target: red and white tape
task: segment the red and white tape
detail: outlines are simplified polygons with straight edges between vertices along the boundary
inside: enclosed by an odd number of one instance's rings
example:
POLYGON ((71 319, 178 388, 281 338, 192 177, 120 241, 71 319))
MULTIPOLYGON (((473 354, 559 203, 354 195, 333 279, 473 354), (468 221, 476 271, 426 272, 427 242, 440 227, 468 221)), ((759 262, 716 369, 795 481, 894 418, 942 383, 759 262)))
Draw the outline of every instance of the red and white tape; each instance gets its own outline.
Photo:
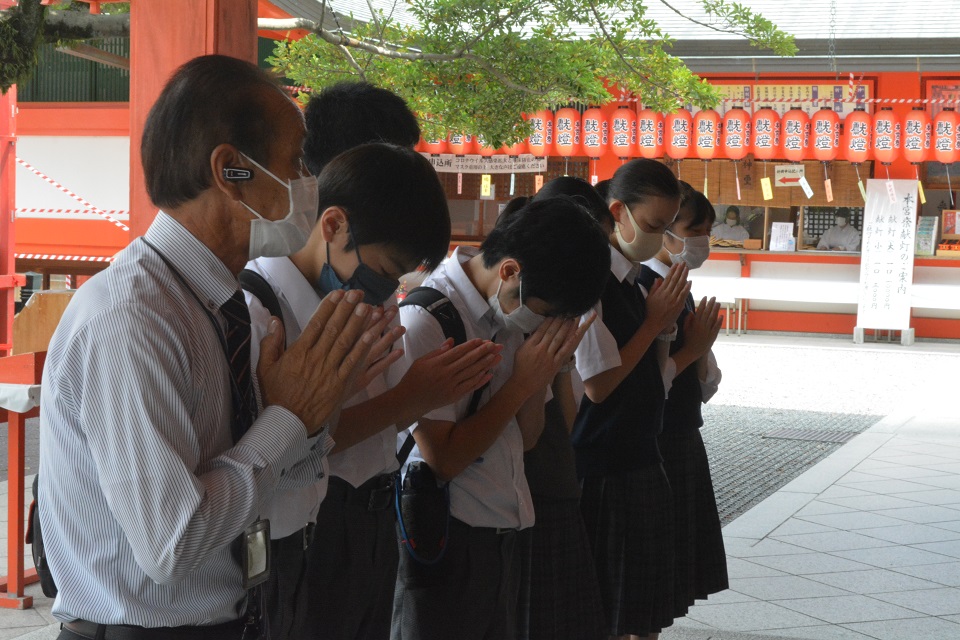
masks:
POLYGON ((122 222, 116 219, 106 211, 98 208, 55 180, 46 175, 21 158, 17 157, 16 162, 59 190, 82 204, 90 210, 111 222, 124 231, 130 231, 129 227, 122 222))
POLYGON ((66 261, 108 263, 113 261, 113 257, 84 256, 80 256, 56 254, 38 254, 28 253, 30 254, 17 253, 14 257, 18 259, 35 260, 51 260, 66 261))
MULTIPOLYGON (((69 214, 88 213, 94 210, 90 209, 61 209, 39 208, 17 208, 14 213, 21 214, 46 213, 69 214)), ((103 210, 103 213, 120 216, 128 215, 130 211, 124 210, 103 210)))

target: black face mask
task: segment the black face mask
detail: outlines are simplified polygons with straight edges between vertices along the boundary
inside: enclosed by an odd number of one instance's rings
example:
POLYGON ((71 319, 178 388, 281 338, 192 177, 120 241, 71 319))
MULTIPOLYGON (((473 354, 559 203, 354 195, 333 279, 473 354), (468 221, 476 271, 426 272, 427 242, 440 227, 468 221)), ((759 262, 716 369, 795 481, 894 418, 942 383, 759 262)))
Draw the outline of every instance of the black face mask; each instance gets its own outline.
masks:
POLYGON ((358 245, 354 242, 359 264, 349 279, 345 282, 340 279, 330 264, 330 251, 329 244, 327 244, 327 260, 315 285, 324 295, 336 290, 358 290, 364 292, 364 302, 373 305, 382 305, 399 287, 399 280, 389 278, 378 273, 363 263, 360 257, 358 245))

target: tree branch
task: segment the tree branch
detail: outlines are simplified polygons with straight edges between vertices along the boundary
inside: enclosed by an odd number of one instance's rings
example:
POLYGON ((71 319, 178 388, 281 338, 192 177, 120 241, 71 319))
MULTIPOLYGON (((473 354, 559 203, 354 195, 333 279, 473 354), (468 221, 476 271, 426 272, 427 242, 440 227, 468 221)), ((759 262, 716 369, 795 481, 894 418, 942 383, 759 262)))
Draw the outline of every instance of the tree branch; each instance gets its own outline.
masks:
POLYGON ((366 75, 364 69, 360 67, 356 60, 350 51, 346 46, 342 45, 338 45, 338 48, 346 57, 351 66, 355 69, 357 73, 362 80, 366 81, 366 75))
POLYGON ((78 40, 95 38, 118 37, 128 37, 130 33, 130 14, 92 14, 81 12, 48 10, 45 19, 43 29, 43 35, 46 40, 78 40))
POLYGON ((665 6, 676 14, 693 23, 715 31, 740 36, 755 43, 759 43, 759 39, 747 33, 731 28, 723 28, 708 24, 695 19, 690 16, 685 14, 673 6, 666 0, 658 0, 665 6))

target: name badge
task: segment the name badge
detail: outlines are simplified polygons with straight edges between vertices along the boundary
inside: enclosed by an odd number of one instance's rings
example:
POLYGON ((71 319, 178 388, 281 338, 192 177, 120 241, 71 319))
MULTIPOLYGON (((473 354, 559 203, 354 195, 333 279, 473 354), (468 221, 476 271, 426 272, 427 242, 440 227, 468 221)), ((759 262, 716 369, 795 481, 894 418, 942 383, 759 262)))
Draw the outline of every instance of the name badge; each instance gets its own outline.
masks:
POLYGON ((259 519, 248 527, 244 532, 243 537, 242 569, 244 581, 243 588, 248 590, 264 582, 269 578, 271 561, 270 552, 270 531, 269 520, 259 519))

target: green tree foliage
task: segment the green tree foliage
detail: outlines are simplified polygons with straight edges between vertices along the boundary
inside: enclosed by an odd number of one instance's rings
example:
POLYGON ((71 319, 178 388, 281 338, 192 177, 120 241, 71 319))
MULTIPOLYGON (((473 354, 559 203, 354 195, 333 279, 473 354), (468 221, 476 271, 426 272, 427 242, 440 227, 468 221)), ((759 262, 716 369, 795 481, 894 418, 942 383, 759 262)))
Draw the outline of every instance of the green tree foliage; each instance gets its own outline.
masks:
MULTIPOLYGON (((361 20, 338 15, 321 25, 305 20, 260 20, 261 28, 310 30, 306 38, 279 41, 270 63, 289 80, 314 90, 344 79, 362 79, 400 94, 420 116, 426 137, 439 137, 450 131, 476 132, 493 146, 519 141, 529 133, 519 114, 571 103, 604 104, 625 92, 658 110, 669 111, 684 103, 713 107, 718 101, 717 91, 669 53, 672 41, 648 15, 648 5, 658 0, 409 0, 403 7, 415 18, 415 27, 394 18, 397 5, 370 5, 373 19, 361 20)), ((700 0, 710 20, 698 23, 713 30, 736 34, 782 55, 793 55, 796 50, 792 37, 777 29, 774 24, 740 4, 723 0, 700 0)), ((664 0, 659 1, 678 14, 684 14, 664 0)), ((332 16, 336 5, 326 5, 332 16)))

